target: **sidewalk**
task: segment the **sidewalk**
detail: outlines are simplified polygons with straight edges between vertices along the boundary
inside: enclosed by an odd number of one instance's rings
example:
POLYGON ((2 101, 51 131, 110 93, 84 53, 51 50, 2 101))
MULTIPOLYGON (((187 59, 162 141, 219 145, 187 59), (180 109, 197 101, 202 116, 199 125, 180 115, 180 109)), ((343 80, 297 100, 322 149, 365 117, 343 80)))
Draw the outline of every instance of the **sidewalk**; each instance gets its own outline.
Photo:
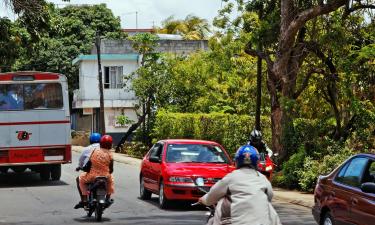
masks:
MULTIPOLYGON (((294 204, 310 208, 312 208, 314 204, 314 199, 313 194, 300 192, 296 191, 287 190, 279 188, 275 188, 273 189, 274 193, 274 199, 294 204)), ((114 161, 126 164, 138 166, 139 167, 141 163, 141 159, 137 159, 135 158, 129 157, 123 154, 113 152, 114 160, 114 161)), ((72 150, 76 152, 80 153, 84 147, 80 146, 72 146, 72 150)))

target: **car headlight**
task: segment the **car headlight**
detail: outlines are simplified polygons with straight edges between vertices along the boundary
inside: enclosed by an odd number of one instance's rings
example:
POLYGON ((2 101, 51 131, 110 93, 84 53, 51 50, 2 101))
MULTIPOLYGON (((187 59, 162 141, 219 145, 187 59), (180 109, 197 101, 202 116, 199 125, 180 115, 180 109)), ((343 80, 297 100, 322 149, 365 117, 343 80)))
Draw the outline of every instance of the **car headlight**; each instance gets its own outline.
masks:
POLYGON ((265 170, 268 171, 272 170, 273 169, 272 165, 270 165, 266 167, 265 170))
POLYGON ((188 177, 170 177, 169 180, 171 182, 187 183, 193 183, 193 182, 192 178, 188 177))

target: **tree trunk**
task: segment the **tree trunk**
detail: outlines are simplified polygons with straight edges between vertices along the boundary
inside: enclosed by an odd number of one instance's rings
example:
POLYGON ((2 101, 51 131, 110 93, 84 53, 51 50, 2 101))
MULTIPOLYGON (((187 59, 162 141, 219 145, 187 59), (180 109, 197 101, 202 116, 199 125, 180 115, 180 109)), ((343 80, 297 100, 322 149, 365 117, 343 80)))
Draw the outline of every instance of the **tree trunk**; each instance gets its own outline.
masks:
POLYGON ((146 117, 146 116, 144 113, 140 118, 139 116, 138 122, 134 124, 132 124, 128 130, 121 139, 119 143, 117 144, 116 148, 116 152, 119 152, 121 147, 126 141, 135 130, 142 124, 146 117))

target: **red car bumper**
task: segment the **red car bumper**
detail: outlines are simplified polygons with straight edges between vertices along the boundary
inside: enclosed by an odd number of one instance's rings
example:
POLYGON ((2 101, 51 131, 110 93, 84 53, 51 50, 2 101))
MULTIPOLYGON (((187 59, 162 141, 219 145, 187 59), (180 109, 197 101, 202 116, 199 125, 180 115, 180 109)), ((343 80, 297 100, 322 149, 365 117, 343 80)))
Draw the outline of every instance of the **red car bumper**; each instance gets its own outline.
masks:
MULTIPOLYGON (((164 190, 165 196, 168 200, 196 200, 203 196, 205 193, 201 191, 193 184, 181 184, 167 183, 169 184, 165 184, 164 190)), ((210 187, 211 186, 205 186, 204 188, 208 191, 210 187)))

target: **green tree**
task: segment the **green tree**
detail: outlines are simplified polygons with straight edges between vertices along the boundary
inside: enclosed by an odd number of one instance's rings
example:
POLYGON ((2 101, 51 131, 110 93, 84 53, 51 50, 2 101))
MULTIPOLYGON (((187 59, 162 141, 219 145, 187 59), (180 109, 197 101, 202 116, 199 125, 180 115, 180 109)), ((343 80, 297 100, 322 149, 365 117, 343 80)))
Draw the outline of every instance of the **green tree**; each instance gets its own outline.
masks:
MULTIPOLYGON (((374 8, 373 1, 356 1, 352 4, 347 4, 348 0, 322 1, 293 1, 287 0, 273 1, 275 0, 264 1, 261 5, 265 10, 272 9, 269 13, 270 17, 266 17, 258 27, 250 27, 244 18, 247 14, 255 11, 252 3, 260 1, 252 1, 244 3, 242 0, 238 0, 239 5, 238 9, 246 11, 236 23, 243 25, 241 31, 249 31, 274 33, 268 44, 266 40, 265 50, 261 51, 253 48, 256 39, 250 40, 246 46, 245 51, 251 55, 260 57, 266 61, 268 75, 267 82, 267 86, 271 99, 271 115, 273 136, 272 141, 272 145, 276 152, 279 152, 282 159, 286 159, 290 150, 287 145, 289 139, 288 134, 293 133, 293 108, 289 108, 307 86, 305 84, 314 72, 304 73, 300 73, 305 63, 310 51, 306 51, 308 43, 314 35, 313 30, 307 30, 308 25, 324 15, 328 17, 330 13, 338 10, 343 12, 342 21, 348 19, 347 15, 358 10, 362 10, 366 8, 374 8), (301 84, 296 82, 302 80, 301 84), (279 23, 279 27, 274 25, 279 23), (270 8, 271 4, 274 8, 270 8)), ((220 18, 224 25, 230 22, 227 15, 220 18)), ((234 5, 230 3, 227 8, 223 8, 230 13, 234 5)), ((255 37, 262 37, 256 34, 255 37)))
POLYGON ((172 16, 169 17, 162 22, 162 27, 158 29, 157 30, 158 33, 171 34, 181 34, 185 39, 190 40, 200 40, 205 39, 209 36, 210 30, 209 25, 206 19, 203 19, 193 15, 188 15, 185 19, 181 20, 176 19, 172 16))
POLYGON ((53 5, 49 5, 50 27, 47 32, 44 32, 40 40, 32 46, 33 51, 29 52, 31 54, 26 54, 18 60, 17 69, 24 70, 37 70, 64 73, 68 78, 70 92, 71 91, 78 88, 78 68, 72 64, 72 60, 81 54, 89 54, 94 42, 95 34, 97 30, 103 35, 113 38, 123 38, 123 32, 121 32, 120 19, 114 16, 111 10, 104 4, 89 6, 69 6, 59 9, 55 8, 53 5))
POLYGON ((158 37, 152 34, 146 33, 140 33, 128 38, 133 42, 133 49, 139 53, 140 57, 142 57, 141 66, 133 73, 126 78, 131 81, 131 86, 125 87, 127 89, 133 91, 140 101, 136 111, 140 111, 137 122, 131 125, 118 144, 115 151, 118 151, 132 133, 142 125, 142 140, 144 144, 150 145, 151 143, 150 135, 154 118, 155 108, 156 94, 160 86, 159 77, 160 73, 164 70, 160 54, 153 52, 157 44, 158 37))

